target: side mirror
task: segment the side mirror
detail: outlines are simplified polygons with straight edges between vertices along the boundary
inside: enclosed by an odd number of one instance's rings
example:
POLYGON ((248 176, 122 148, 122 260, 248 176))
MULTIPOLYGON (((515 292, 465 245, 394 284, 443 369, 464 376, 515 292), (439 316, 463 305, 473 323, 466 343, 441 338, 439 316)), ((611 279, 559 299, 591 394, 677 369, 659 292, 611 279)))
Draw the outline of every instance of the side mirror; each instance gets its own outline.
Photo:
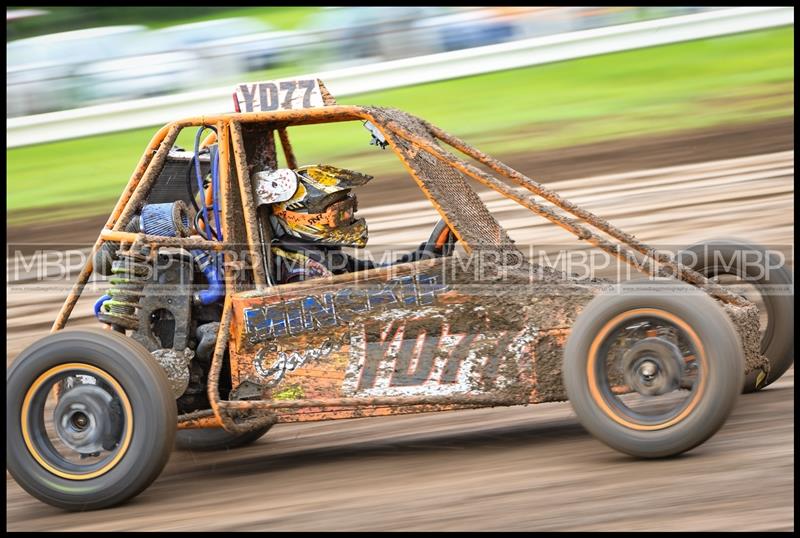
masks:
POLYGON ((367 130, 369 130, 372 136, 370 143, 370 145, 375 145, 380 147, 383 149, 387 148, 388 143, 383 135, 378 128, 374 126, 371 122, 365 120, 364 125, 367 130))

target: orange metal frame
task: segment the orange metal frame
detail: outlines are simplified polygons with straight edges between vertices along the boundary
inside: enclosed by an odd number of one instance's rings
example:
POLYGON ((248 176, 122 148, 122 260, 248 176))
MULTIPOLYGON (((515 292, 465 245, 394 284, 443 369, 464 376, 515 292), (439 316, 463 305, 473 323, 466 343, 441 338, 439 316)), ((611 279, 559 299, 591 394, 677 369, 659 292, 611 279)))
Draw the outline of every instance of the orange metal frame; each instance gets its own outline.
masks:
MULTIPOLYGON (((649 247, 600 218, 562 198, 541 184, 470 146, 463 141, 426 122, 422 122, 433 137, 486 166, 498 174, 617 240, 616 244, 598 235, 582 224, 553 210, 433 143, 410 132, 395 121, 381 122, 363 107, 334 105, 318 108, 261 113, 253 112, 194 117, 165 125, 153 136, 94 245, 90 255, 51 329, 56 332, 65 326, 93 270, 92 258, 104 241, 128 242, 143 245, 183 247, 193 249, 224 250, 230 243, 123 232, 125 226, 140 208, 159 175, 169 153, 182 129, 189 127, 212 126, 218 131, 204 140, 204 147, 219 140, 223 237, 230 238, 234 214, 242 212, 249 252, 254 262, 253 279, 258 290, 270 285, 260 257, 256 214, 242 131, 244 124, 263 124, 271 132, 277 129, 288 167, 294 168, 297 164, 286 128, 291 126, 352 121, 369 121, 378 128, 463 246, 469 251, 473 247, 464 241, 457 222, 452 222, 435 198, 430 196, 415 173, 404 160, 397 145, 396 139, 404 139, 439 160, 443 166, 449 166, 489 187, 594 245, 643 271, 665 276, 677 275, 684 280, 705 290, 720 301, 742 306, 748 303, 704 277, 649 247), (229 190, 237 187, 243 204, 241 208, 234 208, 229 190), (635 252, 645 256, 644 262, 637 260, 635 252)), ((240 423, 234 421, 231 411, 300 407, 380 405, 430 405, 442 404, 481 405, 481 397, 432 396, 397 398, 343 398, 320 401, 226 401, 219 398, 218 384, 224 353, 230 337, 232 286, 228 285, 226 291, 223 312, 209 375, 208 392, 211 409, 180 416, 179 428, 223 427, 230 431, 246 431, 275 420, 273 415, 262 415, 240 423)), ((225 275, 227 284, 233 282, 233 267, 226 262, 225 275)))

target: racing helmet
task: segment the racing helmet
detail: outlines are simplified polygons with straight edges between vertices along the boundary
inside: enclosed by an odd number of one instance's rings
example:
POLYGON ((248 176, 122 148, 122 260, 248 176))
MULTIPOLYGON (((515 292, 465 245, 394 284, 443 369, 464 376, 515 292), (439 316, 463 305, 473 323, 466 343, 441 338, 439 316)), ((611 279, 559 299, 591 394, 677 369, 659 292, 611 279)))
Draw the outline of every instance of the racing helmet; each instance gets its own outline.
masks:
POLYGON ((298 168, 292 171, 296 175, 297 188, 291 198, 274 203, 272 213, 273 225, 285 234, 320 243, 341 246, 365 247, 368 237, 366 220, 354 218, 357 207, 357 199, 350 191, 354 187, 366 184, 373 177, 358 172, 327 165, 312 165, 298 168))

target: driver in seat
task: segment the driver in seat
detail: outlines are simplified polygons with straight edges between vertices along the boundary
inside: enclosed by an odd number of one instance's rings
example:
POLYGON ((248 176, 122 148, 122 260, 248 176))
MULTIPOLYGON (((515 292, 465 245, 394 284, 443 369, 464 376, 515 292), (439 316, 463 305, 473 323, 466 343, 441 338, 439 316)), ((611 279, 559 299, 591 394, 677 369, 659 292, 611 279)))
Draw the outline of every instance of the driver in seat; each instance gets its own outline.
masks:
MULTIPOLYGON (((276 282, 283 284, 349 272, 371 269, 377 266, 372 261, 359 259, 341 251, 344 246, 362 248, 367 245, 368 233, 365 220, 355 218, 357 199, 350 189, 366 184, 373 177, 361 173, 326 165, 313 165, 298 168, 258 172, 253 178, 259 205, 272 204, 270 219, 273 238, 271 248, 275 262, 276 282)), ((436 255, 427 244, 423 242, 418 249, 397 259, 394 263, 405 263, 436 255)), ((441 236, 443 222, 434 231, 441 236)))
POLYGON ((296 175, 296 190, 290 198, 273 204, 271 221, 274 237, 272 252, 275 257, 277 281, 281 283, 295 282, 317 277, 373 268, 373 262, 359 260, 341 251, 342 247, 349 246, 362 248, 366 245, 368 237, 367 226, 364 219, 356 219, 357 200, 350 188, 366 184, 373 176, 325 165, 312 165, 293 170, 284 169, 277 171, 285 175, 292 173, 296 175))

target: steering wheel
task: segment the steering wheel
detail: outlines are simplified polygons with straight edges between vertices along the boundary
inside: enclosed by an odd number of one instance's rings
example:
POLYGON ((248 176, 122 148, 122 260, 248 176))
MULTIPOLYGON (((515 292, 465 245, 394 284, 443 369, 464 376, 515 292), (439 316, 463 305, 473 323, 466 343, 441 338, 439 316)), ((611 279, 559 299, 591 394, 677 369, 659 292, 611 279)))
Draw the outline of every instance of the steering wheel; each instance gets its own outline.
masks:
POLYGON ((391 265, 441 257, 444 256, 450 256, 453 252, 457 239, 455 235, 442 218, 435 226, 428 240, 420 245, 415 251, 405 254, 393 262, 384 265, 391 265))
POLYGON ((450 256, 454 250, 457 240, 455 235, 447 224, 444 219, 440 219, 434 228, 429 238, 422 248, 423 252, 433 254, 433 257, 446 256, 450 256))

